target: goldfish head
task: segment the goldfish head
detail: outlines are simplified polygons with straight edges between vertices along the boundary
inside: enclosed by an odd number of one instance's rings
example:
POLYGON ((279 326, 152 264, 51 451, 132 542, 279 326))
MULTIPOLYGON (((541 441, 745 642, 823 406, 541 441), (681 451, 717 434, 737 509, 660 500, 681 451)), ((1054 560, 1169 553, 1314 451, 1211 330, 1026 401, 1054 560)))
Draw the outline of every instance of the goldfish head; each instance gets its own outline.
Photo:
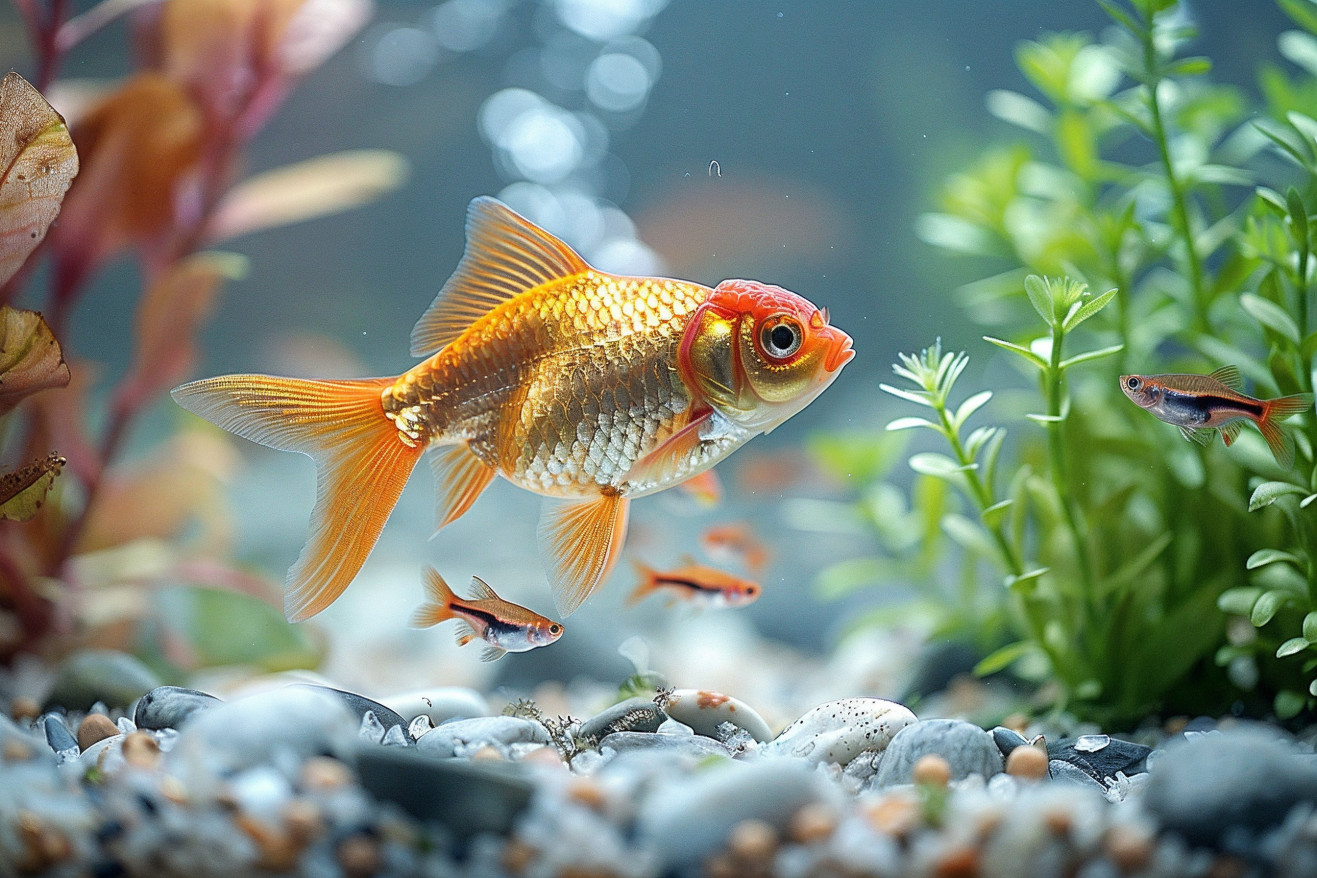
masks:
POLYGON ((551 644, 560 638, 564 632, 564 628, 560 623, 541 617, 527 627, 527 638, 530 644, 537 647, 551 644))
POLYGON ((1141 375, 1122 375, 1120 379, 1120 386, 1125 395, 1142 408, 1149 409, 1155 408, 1162 400, 1163 387, 1159 383, 1141 375))
POLYGON ((805 299, 782 288, 747 280, 727 280, 718 285, 704 304, 694 313, 683 338, 679 355, 679 371, 688 388, 733 423, 758 432, 768 432, 806 406, 835 379, 841 368, 854 356, 849 335, 829 325, 827 314, 805 299))

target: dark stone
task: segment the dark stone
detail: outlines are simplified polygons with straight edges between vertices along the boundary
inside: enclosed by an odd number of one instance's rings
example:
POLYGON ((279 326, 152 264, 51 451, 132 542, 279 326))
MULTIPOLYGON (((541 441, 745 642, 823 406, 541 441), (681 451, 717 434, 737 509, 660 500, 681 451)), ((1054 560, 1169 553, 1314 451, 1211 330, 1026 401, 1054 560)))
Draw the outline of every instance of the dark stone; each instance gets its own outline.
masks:
POLYGON ((45 735, 47 742, 54 752, 58 753, 69 749, 78 750, 78 744, 72 733, 67 727, 61 717, 55 714, 49 714, 44 717, 43 724, 45 735))
POLYGON ((221 700, 205 692, 176 686, 159 686, 146 693, 138 700, 134 714, 134 722, 139 729, 159 730, 169 728, 177 728, 194 713, 221 704, 221 700))
POLYGON ((1072 764, 1100 783, 1114 778, 1118 771, 1130 775, 1144 771, 1147 757, 1152 749, 1147 746, 1102 735, 1089 735, 1074 740, 1062 741, 1047 746, 1049 759, 1062 761, 1072 764))
POLYGON ((411 738, 408 728, 408 721, 397 712, 386 706, 363 696, 335 688, 302 683, 294 684, 292 688, 312 689, 327 693, 338 698, 362 720, 368 711, 373 713, 385 731, 396 725, 400 725, 409 742, 411 738))
POLYGON ((152 670, 135 657, 115 650, 81 650, 70 655, 60 666, 46 706, 60 706, 68 710, 88 711, 99 701, 110 707, 125 708, 141 695, 161 685, 161 681, 152 670))
POLYGON ((577 735, 583 738, 598 740, 612 733, 625 731, 636 732, 656 732, 659 727, 667 718, 667 714, 651 700, 639 697, 620 702, 604 710, 581 724, 577 735))
POLYGON ((1281 824, 1293 808, 1301 803, 1317 804, 1317 764, 1275 733, 1260 727, 1247 727, 1194 738, 1166 749, 1152 765, 1145 795, 1145 807, 1161 820, 1163 827, 1195 845, 1211 847, 1245 857, 1256 856, 1259 836, 1266 830, 1281 824))
POLYGON ((883 753, 872 783, 877 788, 912 782, 912 771, 916 762, 925 755, 937 755, 946 760, 951 769, 952 779, 959 780, 975 773, 987 778, 1004 771, 1004 759, 992 735, 972 723, 950 719, 936 719, 921 721, 901 729, 892 739, 883 753))
POLYGON ((1105 793, 1106 788, 1104 784, 1074 764, 1058 759, 1049 760, 1049 775, 1052 782, 1070 786, 1080 787, 1105 793))
POLYGON ((990 730, 994 740, 1004 757, 1009 756, 1011 752, 1021 746, 1027 745, 1030 741, 1017 731, 1002 726, 998 726, 990 730))
POLYGON ((476 763, 461 760, 437 759, 412 750, 361 742, 356 753, 357 771, 363 786, 379 799, 394 803, 417 819, 441 824, 459 841, 484 833, 507 835, 511 831, 517 818, 528 807, 534 787, 523 771, 510 764, 476 763))

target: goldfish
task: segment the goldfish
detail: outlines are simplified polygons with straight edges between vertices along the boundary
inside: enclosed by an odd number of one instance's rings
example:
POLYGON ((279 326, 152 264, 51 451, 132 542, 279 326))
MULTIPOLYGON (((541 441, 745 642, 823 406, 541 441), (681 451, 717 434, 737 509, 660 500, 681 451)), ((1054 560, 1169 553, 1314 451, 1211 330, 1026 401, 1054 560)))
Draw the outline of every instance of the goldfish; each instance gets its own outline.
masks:
POLYGON ((771 554, 768 548, 759 540, 751 526, 744 522, 739 522, 710 526, 701 536, 701 543, 711 557, 735 559, 744 564, 752 573, 759 574, 764 569, 771 554))
POLYGON ((562 625, 521 606, 501 599, 488 584, 474 575, 471 584, 474 597, 469 599, 457 596, 434 568, 426 567, 425 583, 430 602, 423 604, 415 613, 412 621, 413 627, 429 627, 450 619, 458 619, 455 638, 460 647, 478 638, 487 642, 479 658, 486 662, 497 660, 508 652, 524 652, 556 642, 565 631, 562 625))
POLYGON ((1246 419, 1256 425, 1279 465, 1287 469, 1293 464, 1294 440, 1277 423, 1313 407, 1313 393, 1303 393, 1265 400, 1260 400, 1244 394, 1238 368, 1228 364, 1207 375, 1191 374, 1127 375, 1120 376, 1120 387, 1132 401, 1161 420, 1177 426, 1185 438, 1201 445, 1209 445, 1218 429, 1226 446, 1230 446, 1238 436, 1246 419))
POLYGON ((332 604, 354 578, 374 546, 412 470, 428 450, 437 488, 437 529, 463 516, 496 475, 550 498, 540 519, 538 541, 556 603, 563 615, 578 609, 613 569, 624 541, 631 500, 687 481, 800 411, 828 387, 854 354, 849 335, 830 324, 827 311, 783 288, 751 280, 725 280, 713 288, 672 278, 615 276, 592 268, 567 245, 492 198, 480 197, 468 209, 464 257, 411 333, 411 353, 426 359, 400 376, 349 380, 306 380, 251 374, 227 375, 193 381, 173 389, 179 405, 239 436, 272 447, 311 455, 317 467, 317 492, 307 542, 287 577, 284 614, 293 621, 309 618, 332 604))
POLYGON ((762 589, 757 583, 734 576, 718 569, 699 564, 687 556, 679 568, 662 572, 636 561, 632 562, 640 581, 637 587, 628 599, 627 604, 637 603, 655 591, 665 590, 700 607, 731 607, 744 606, 757 600, 762 589))

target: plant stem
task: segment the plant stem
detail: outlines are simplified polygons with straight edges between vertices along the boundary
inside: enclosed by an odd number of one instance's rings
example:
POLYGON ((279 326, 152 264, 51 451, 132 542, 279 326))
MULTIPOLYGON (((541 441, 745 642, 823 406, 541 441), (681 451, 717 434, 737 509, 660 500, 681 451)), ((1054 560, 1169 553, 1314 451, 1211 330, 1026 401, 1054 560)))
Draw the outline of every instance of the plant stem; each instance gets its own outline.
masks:
MULTIPOLYGON (((983 512, 994 504, 993 498, 974 467, 974 463, 965 451, 958 434, 952 424, 945 405, 938 405, 937 409, 943 432, 947 438, 957 462, 961 467, 972 496, 979 509, 981 522, 983 512)), ((992 536, 1001 554, 1006 568, 1012 576, 1021 576, 1025 571, 1023 564, 1010 540, 1000 525, 990 525, 984 520, 984 525, 992 536)))
POLYGON ((1063 374, 1061 366, 1064 329, 1058 324, 1053 329, 1051 350, 1048 368, 1044 376, 1049 460, 1052 482, 1057 492, 1067 524, 1072 536, 1085 599, 1092 602, 1093 596, 1091 565, 1084 528, 1080 524, 1076 501, 1071 490, 1069 475, 1065 460, 1065 442, 1062 434, 1063 374))

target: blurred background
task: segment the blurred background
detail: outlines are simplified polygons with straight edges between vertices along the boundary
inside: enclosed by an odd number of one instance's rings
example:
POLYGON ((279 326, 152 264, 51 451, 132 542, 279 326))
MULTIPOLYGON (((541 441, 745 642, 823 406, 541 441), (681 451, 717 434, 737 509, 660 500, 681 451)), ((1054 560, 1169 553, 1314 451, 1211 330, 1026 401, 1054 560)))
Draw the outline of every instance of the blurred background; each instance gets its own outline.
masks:
MULTIPOLYGON (((408 159, 411 177, 402 189, 357 211, 245 237, 225 246, 251 258, 246 278, 228 285, 206 332, 199 375, 246 371, 338 377, 400 373, 411 366, 407 334, 462 255, 465 206, 473 196, 492 193, 565 239, 601 268, 624 273, 663 274, 711 284, 733 276, 783 285, 830 309, 833 321, 854 337, 857 357, 827 394, 770 437, 758 439, 718 468, 726 495, 712 510, 675 491, 637 502, 627 554, 659 567, 698 552, 698 535, 713 523, 749 520, 772 550, 762 599, 748 609, 696 615, 652 600, 634 611, 621 606, 635 579, 625 560, 602 593, 568 621, 568 635, 552 648, 482 668, 445 630, 413 631, 405 623, 421 598, 420 567, 432 563, 455 585, 478 573, 505 597, 543 611, 553 607, 533 543, 539 499, 498 482, 463 519, 430 540, 432 489, 427 475, 415 477, 362 576, 317 622, 331 647, 325 673, 345 685, 393 685, 386 669, 408 664, 429 680, 528 683, 590 669, 604 677, 630 672, 616 645, 637 632, 654 641, 655 658, 704 675, 680 685, 718 685, 752 698, 745 685, 721 681, 757 650, 779 648, 804 657, 832 645, 860 600, 819 602, 810 584, 824 563, 872 550, 861 530, 820 516, 817 500, 846 497, 846 485, 824 478, 802 451, 809 435, 838 430, 878 431, 894 409, 876 398, 897 352, 915 350, 941 336, 949 349, 970 348, 980 369, 990 358, 948 296, 957 284, 982 275, 981 266, 949 260, 914 236, 915 218, 930 207, 943 178, 1008 131, 982 107, 990 88, 1030 89, 1012 63, 1014 45, 1053 30, 1101 30, 1108 19, 1094 3, 816 0, 448 0, 442 3, 378 2, 372 23, 353 42, 303 83, 251 147, 249 172, 354 147, 393 149, 408 159)), ((315 483, 309 462, 246 444, 231 483, 238 558, 280 580, 303 543, 315 483)), ((1256 59, 1271 56, 1282 16, 1269 2, 1241 16, 1237 0, 1195 4, 1202 52, 1216 59, 1215 79, 1251 88, 1256 59)), ((65 349, 117 376, 128 364, 136 282, 126 261, 105 273, 76 316, 65 349)), ((128 71, 126 26, 119 22, 78 49, 63 72, 70 79, 109 79, 128 71)), ((21 73, 31 65, 24 32, 8 7, 0 13, 0 54, 21 73)), ((131 459, 185 416, 166 402, 141 424, 126 455, 131 459)))

